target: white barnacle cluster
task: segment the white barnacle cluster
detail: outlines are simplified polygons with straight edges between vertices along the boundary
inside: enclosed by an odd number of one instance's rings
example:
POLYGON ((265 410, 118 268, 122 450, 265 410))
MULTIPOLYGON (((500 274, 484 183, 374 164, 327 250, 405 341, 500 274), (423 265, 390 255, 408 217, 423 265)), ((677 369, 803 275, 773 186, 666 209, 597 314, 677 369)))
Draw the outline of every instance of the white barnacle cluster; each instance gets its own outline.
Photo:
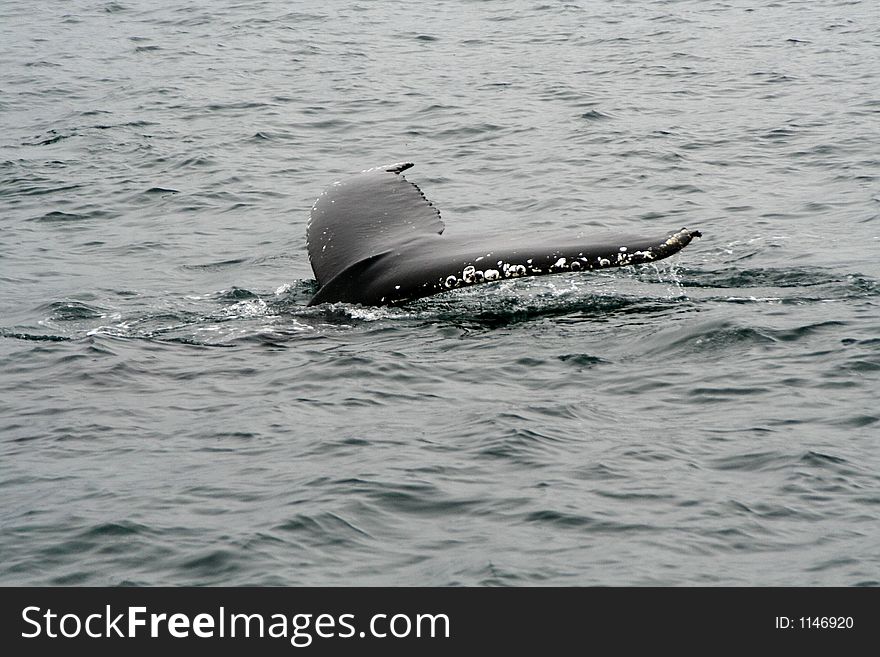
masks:
MULTIPOLYGON (((583 256, 582 252, 576 257, 567 258, 565 257, 560 257, 551 264, 548 268, 549 273, 567 272, 568 271, 576 272, 582 269, 592 269, 588 258, 583 256)), ((541 273, 542 269, 533 268, 533 273, 541 273)))
POLYGON ((473 266, 466 266, 462 272, 462 280, 465 285, 469 285, 479 283, 483 281, 485 277, 483 271, 477 269, 473 266))
POLYGON ((677 233, 672 235, 664 242, 664 246, 669 247, 674 247, 680 245, 681 241, 681 233, 677 233))
POLYGON ((577 272, 583 270, 591 270, 595 268, 609 267, 613 264, 621 265, 629 264, 634 260, 640 262, 642 258, 653 259, 654 255, 648 251, 628 252, 627 247, 620 247, 619 252, 610 258, 596 257, 595 264, 582 252, 572 257, 554 256, 542 267, 535 266, 534 258, 525 259, 525 264, 512 263, 497 259, 493 267, 477 269, 485 259, 491 257, 491 253, 475 258, 472 264, 468 264, 457 274, 453 274, 440 278, 435 285, 442 289, 451 289, 480 283, 547 273, 577 272))
MULTIPOLYGON (((469 265, 464 267, 460 275, 450 275, 440 280, 441 286, 446 289, 451 289, 465 285, 471 285, 481 283, 485 281, 493 281, 498 280, 502 277, 502 273, 498 269, 488 268, 484 270, 478 270, 474 265, 469 265)), ((503 272, 505 277, 518 276, 525 275, 526 271, 525 267, 521 265, 516 265, 512 266, 499 261, 499 265, 504 267, 503 272)), ((483 259, 481 255, 475 262, 483 259)))
POLYGON ((618 265, 624 266, 632 264, 636 264, 647 261, 653 260, 655 257, 654 253, 650 250, 638 250, 631 253, 627 253, 627 247, 620 247, 616 260, 618 265))
POLYGON ((579 271, 584 268, 590 270, 593 268, 589 261, 589 259, 583 255, 583 252, 580 252, 577 258, 572 258, 570 265, 570 271, 579 271))
MULTIPOLYGON (((581 267, 581 263, 575 258, 558 257, 553 263, 548 266, 548 273, 557 273, 571 271, 578 271, 581 267)), ((542 273, 542 270, 537 268, 533 268, 534 273, 542 273)))
POLYGON ((499 263, 500 271, 504 278, 514 278, 526 275, 526 266, 519 264, 512 264, 501 261, 499 263))
POLYGON ((620 266, 624 266, 630 264, 632 260, 632 255, 626 252, 628 247, 620 247, 619 251, 616 255, 616 264, 620 266))
POLYGON ((621 246, 613 257, 607 258, 600 257, 596 259, 600 267, 609 267, 613 264, 622 267, 647 261, 653 260, 656 256, 650 249, 643 251, 630 251, 626 246, 621 246))

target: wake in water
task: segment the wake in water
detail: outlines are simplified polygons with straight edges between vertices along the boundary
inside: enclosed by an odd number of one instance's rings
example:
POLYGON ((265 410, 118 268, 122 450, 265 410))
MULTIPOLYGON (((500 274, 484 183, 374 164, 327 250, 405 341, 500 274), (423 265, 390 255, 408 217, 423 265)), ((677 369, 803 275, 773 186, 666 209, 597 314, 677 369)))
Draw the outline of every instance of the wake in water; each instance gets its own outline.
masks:
POLYGON ((1 336, 26 340, 64 341, 99 335, 220 346, 228 346, 247 340, 290 342, 309 334, 347 330, 364 323, 438 321, 487 329, 547 317, 603 318, 615 314, 647 314, 692 308, 709 303, 763 303, 796 304, 845 301, 856 298, 880 296, 879 282, 860 274, 844 274, 820 268, 727 268, 708 270, 658 263, 643 266, 630 272, 599 273, 587 281, 576 275, 562 275, 543 280, 504 281, 492 286, 456 291, 397 307, 370 308, 340 303, 309 307, 305 306, 316 288, 313 280, 301 280, 281 285, 272 292, 258 292, 237 288, 179 298, 130 298, 124 306, 114 308, 109 301, 57 301, 39 305, 34 312, 41 316, 34 327, 3 327, 1 336))

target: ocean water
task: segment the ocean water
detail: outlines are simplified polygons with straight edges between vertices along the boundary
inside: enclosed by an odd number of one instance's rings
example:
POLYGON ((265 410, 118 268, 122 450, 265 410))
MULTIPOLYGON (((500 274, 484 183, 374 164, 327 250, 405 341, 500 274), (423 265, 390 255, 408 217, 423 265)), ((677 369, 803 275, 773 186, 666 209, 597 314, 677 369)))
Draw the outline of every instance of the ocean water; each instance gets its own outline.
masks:
POLYGON ((253 0, 238 2, 18 2, 0 7, 0 585, 880 585, 880 6, 875 1, 726 1, 553 2, 449 0, 426 3, 253 0), (450 235, 666 231, 686 226, 704 234, 673 259, 651 266, 505 282, 450 293, 387 310, 338 304, 306 308, 315 287, 304 244, 309 207, 325 186, 348 173, 402 159, 417 162, 407 174, 441 210, 450 235))

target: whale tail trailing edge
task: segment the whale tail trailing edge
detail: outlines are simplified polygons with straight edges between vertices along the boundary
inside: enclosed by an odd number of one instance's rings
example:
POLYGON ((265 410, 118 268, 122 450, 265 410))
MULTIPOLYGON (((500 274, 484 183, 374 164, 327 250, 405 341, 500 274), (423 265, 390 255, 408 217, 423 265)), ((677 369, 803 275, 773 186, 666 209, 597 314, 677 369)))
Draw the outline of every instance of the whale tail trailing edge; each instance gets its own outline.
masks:
POLYGON ((365 305, 385 305, 396 304, 457 288, 505 279, 577 271, 585 271, 657 261, 677 253, 701 232, 684 229, 652 238, 609 235, 601 239, 589 239, 542 241, 481 240, 442 237, 444 226, 439 212, 416 185, 399 175, 413 164, 405 162, 367 170, 335 183, 326 189, 314 204, 307 231, 308 254, 320 288, 308 305, 330 302, 359 303, 365 305))
POLYGON ((339 274, 363 260, 394 247, 404 240, 442 233, 444 228, 439 212, 415 184, 406 180, 400 173, 414 165, 408 161, 367 170, 334 183, 323 192, 313 205, 307 229, 307 245, 309 257, 319 285, 323 286, 339 274))

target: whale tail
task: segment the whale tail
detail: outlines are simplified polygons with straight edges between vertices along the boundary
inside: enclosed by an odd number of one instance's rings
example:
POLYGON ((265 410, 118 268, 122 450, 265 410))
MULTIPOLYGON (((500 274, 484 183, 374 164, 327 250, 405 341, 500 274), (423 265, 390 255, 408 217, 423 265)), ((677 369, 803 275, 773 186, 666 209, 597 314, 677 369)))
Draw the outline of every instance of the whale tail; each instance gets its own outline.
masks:
POLYGON ((457 288, 511 278, 590 270, 652 262, 671 256, 702 234, 698 231, 684 229, 652 238, 609 235, 602 238, 551 241, 450 238, 442 235, 444 228, 439 212, 415 184, 405 179, 401 173, 414 165, 408 161, 367 170, 334 183, 323 192, 313 206, 307 230, 308 253, 319 287, 309 305, 331 302, 359 303, 365 305, 384 305, 397 304, 457 288))

